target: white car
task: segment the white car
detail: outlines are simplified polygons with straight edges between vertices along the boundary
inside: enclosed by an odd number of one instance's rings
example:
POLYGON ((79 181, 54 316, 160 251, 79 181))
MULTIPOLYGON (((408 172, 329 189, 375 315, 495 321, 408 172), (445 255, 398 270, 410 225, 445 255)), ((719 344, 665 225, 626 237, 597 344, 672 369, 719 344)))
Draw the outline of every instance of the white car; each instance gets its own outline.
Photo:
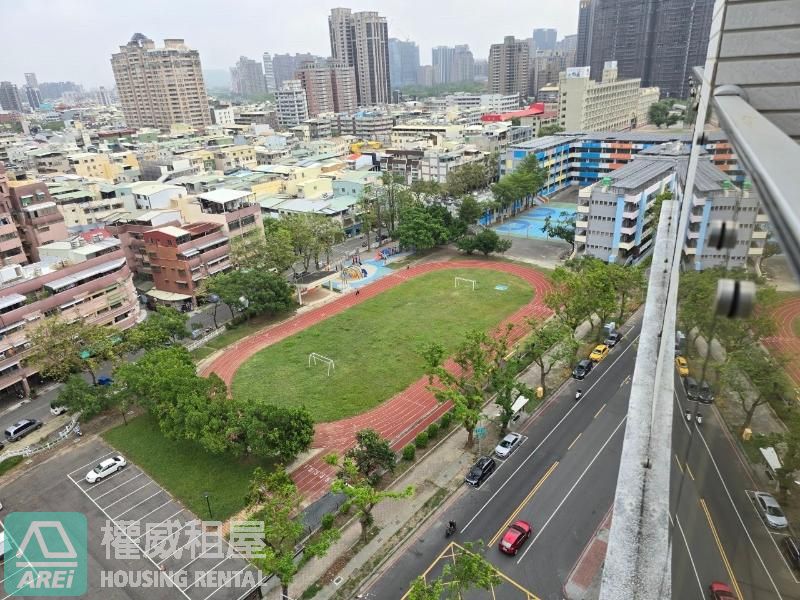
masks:
POLYGON ((106 459, 101 462, 86 474, 85 480, 89 483, 94 483, 124 468, 127 464, 125 458, 120 455, 116 455, 116 456, 106 459))
POLYGON ((4 558, 5 550, 5 532, 1 530, 0 531, 0 560, 1 562, 4 558))
POLYGON ((522 438, 521 434, 515 433, 509 433, 504 437, 496 447, 494 452, 498 457, 503 458, 508 456, 520 445, 522 438))
POLYGON ((755 495, 756 506, 767 525, 772 528, 779 529, 783 529, 788 527, 788 522, 779 504, 769 493, 757 492, 755 495))

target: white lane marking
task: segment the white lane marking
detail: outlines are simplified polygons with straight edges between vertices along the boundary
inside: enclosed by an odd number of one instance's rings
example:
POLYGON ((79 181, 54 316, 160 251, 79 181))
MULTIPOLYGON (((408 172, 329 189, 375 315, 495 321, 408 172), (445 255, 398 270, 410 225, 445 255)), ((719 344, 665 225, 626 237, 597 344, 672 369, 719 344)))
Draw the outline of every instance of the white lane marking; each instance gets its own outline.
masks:
MULTIPOLYGON (((174 555, 180 550, 184 548, 197 539, 201 537, 204 534, 201 532, 194 537, 189 540, 183 545, 174 549, 173 552, 166 556, 157 566, 163 565, 168 559, 174 555)), ((191 522, 190 520, 187 524, 191 522)), ((165 540, 167 539, 169 538, 165 538, 165 540)))
POLYGON ((800 582, 795 575, 793 570, 788 563, 783 551, 778 546, 774 536, 783 537, 788 537, 787 533, 771 530, 765 523, 763 518, 756 508, 754 496, 750 494, 755 492, 747 489, 746 491, 752 507, 762 525, 769 536, 774 546, 776 551, 780 556, 790 574, 796 583, 800 583, 800 582))
POLYGON ((69 476, 90 466, 95 466, 105 458, 109 456, 117 454, 115 451, 112 451, 91 462, 79 467, 72 471, 67 474, 69 476))
MULTIPOLYGON (((701 600, 705 599, 705 591, 701 582, 699 576, 688 542, 681 525, 679 518, 676 513, 675 522, 676 522, 682 538, 684 542, 687 552, 700 592, 700 596, 701 600)), ((670 515, 670 521, 672 518, 670 515)))
MULTIPOLYGON (((173 501, 169 499, 161 505, 132 522, 126 529, 128 529, 134 524, 138 523, 151 514, 159 510, 168 504, 169 504, 173 501)), ((134 539, 137 540, 145 535, 149 531, 156 527, 165 523, 170 519, 184 510, 181 509, 163 521, 153 524, 149 524, 153 526, 146 529, 145 533, 134 539)))
POLYGON ((627 415, 622 419, 585 468, 547 520, 540 528, 533 540, 529 542, 521 557, 517 561, 517 565, 521 562, 527 553, 558 512, 569 497, 603 451, 623 425, 627 419, 627 415))
POLYGON ((130 479, 123 482, 100 495, 93 498, 97 500, 109 494, 115 490, 121 487, 126 485, 145 473, 141 471, 130 479))
MULTIPOLYGON (((494 499, 506 485, 540 449, 550 437, 578 406, 580 402, 574 404, 562 418, 511 474, 492 496, 477 511, 474 516, 470 519, 462 530, 462 532, 466 530, 494 499)), ((609 373, 614 365, 628 350, 634 346, 634 342, 640 337, 637 335, 623 352, 619 354, 606 371, 598 377, 597 381, 583 394, 583 398, 596 386, 605 375, 609 373)))
POLYGON ((189 562, 175 570, 177 572, 184 571, 190 565, 196 561, 209 551, 213 549, 213 547, 209 547, 201 553, 190 560, 189 562))
POLYGON ((120 498, 109 504, 104 507, 106 510, 117 504, 132 495, 144 488, 147 487, 154 482, 150 479, 149 481, 140 486, 132 491, 126 494, 120 498))
POLYGON ((130 507, 126 510, 115 517, 117 519, 118 519, 132 510, 143 504, 157 495, 164 490, 160 489, 155 492, 155 493, 136 504, 130 507))
POLYGON ((228 583, 249 567, 247 563, 242 569, 237 572, 228 579, 221 584, 218 588, 213 591, 207 596, 202 600, 207 600, 213 595, 221 589, 228 583))

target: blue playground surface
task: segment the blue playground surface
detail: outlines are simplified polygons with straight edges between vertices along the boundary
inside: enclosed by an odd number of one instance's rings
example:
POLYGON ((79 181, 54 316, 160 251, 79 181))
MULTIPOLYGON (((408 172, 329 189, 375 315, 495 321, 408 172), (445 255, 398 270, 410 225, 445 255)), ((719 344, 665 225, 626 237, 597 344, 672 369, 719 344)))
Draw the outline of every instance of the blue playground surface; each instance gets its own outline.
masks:
POLYGON ((576 212, 576 205, 571 203, 552 202, 547 204, 538 206, 518 215, 502 224, 494 228, 497 233, 517 237, 541 239, 549 239, 542 229, 545 220, 549 215, 554 222, 559 218, 562 212, 567 212, 570 216, 576 212))
POLYGON ((374 258, 365 259, 367 255, 366 250, 362 255, 362 260, 360 265, 350 265, 350 260, 346 261, 344 267, 347 279, 345 286, 340 279, 335 280, 331 283, 332 289, 339 291, 343 291, 349 288, 356 289, 362 287, 390 274, 394 271, 384 265, 388 262, 392 262, 409 256, 411 252, 396 252, 392 255, 388 255, 388 249, 381 249, 387 251, 387 260, 379 259, 375 258, 379 250, 372 250, 368 253, 374 258))

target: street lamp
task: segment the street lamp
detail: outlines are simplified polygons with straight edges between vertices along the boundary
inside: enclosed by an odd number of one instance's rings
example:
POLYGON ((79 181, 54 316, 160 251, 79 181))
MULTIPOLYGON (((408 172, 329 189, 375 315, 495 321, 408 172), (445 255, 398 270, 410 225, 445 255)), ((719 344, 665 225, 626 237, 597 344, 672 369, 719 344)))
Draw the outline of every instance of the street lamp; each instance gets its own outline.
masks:
POLYGON ((210 496, 209 492, 204 492, 204 496, 206 501, 209 515, 209 519, 212 520, 213 516, 210 503, 210 496))

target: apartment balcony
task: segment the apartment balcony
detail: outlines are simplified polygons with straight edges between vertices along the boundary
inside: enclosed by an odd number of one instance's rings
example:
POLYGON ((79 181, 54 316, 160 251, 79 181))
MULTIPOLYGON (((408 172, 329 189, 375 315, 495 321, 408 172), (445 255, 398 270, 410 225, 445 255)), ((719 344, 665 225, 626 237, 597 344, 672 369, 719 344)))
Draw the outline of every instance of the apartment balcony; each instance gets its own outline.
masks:
POLYGON ((760 212, 756 215, 756 217, 755 221, 758 223, 765 223, 769 221, 768 215, 766 213, 760 212))
POLYGON ((588 204, 586 205, 579 204, 576 210, 578 213, 587 214, 590 212, 590 208, 588 204))
POLYGON ((576 243, 586 243, 587 239, 587 236, 582 234, 578 234, 576 233, 574 237, 576 243))
POLYGON ((586 229, 588 226, 588 220, 576 220, 575 225, 576 229, 586 229))
POLYGON ((636 245, 634 241, 621 241, 618 246, 620 250, 630 250, 636 245))
POLYGON ((705 205, 706 203, 706 199, 702 197, 696 197, 696 195, 693 199, 692 204, 693 207, 701 207, 705 205))
POLYGON ((752 233, 752 239, 766 239, 768 235, 768 231, 764 231, 754 230, 752 233))
POLYGON ((635 223, 634 225, 622 226, 620 229, 621 234, 626 235, 631 235, 635 234, 636 230, 636 228, 635 223))
POLYGON ((687 231, 687 238, 690 239, 699 239, 700 235, 700 231, 694 231, 690 229, 690 230, 687 231))
POLYGON ((690 213, 689 217, 690 223, 698 223, 702 221, 703 220, 703 216, 702 214, 698 214, 690 213))
POLYGON ((626 205, 626 206, 623 212, 623 218, 628 219, 634 219, 638 218, 640 211, 638 207, 634 208, 629 208, 630 205, 626 205))
POLYGON ((753 256, 759 256, 763 254, 764 248, 762 247, 750 247, 748 251, 748 255, 753 256))
POLYGON ((19 368, 11 371, 7 374, 0 376, 0 391, 20 382, 24 378, 33 374, 36 370, 29 368, 19 368))

